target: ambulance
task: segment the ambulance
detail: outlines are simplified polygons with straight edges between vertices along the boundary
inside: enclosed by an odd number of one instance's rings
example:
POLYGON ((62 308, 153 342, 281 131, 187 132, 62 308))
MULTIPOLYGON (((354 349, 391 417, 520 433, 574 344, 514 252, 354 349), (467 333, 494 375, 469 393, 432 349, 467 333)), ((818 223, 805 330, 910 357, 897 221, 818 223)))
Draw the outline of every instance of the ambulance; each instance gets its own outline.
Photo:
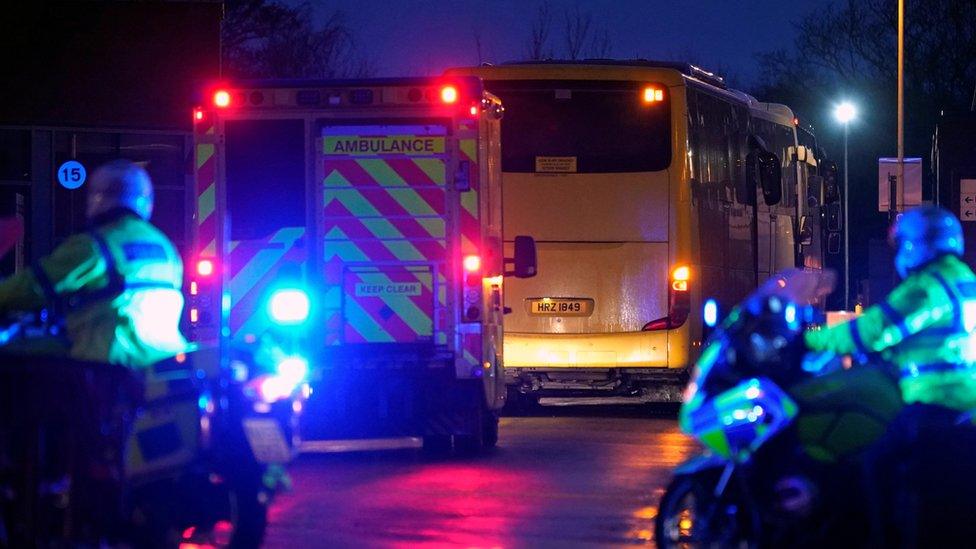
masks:
POLYGON ((188 262, 188 331, 195 341, 258 346, 266 364, 283 371, 267 389, 286 393, 299 380, 307 386, 300 432, 304 441, 397 436, 421 437, 426 450, 478 451, 497 442, 497 412, 504 403, 503 354, 504 278, 535 276, 535 241, 520 235, 511 258, 503 257, 500 134, 503 105, 473 77, 451 78, 221 83, 206 90, 203 105, 194 110, 194 256, 188 262))

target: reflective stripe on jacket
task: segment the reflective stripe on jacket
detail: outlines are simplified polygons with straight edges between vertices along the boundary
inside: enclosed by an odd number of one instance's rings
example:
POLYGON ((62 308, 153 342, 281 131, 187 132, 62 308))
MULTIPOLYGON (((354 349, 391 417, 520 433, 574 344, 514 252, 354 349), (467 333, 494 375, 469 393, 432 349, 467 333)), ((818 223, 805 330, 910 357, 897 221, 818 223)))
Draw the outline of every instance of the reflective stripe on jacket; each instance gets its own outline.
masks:
POLYGON ((36 310, 54 304, 61 307, 65 317, 67 335, 71 343, 70 356, 78 359, 112 363, 141 368, 186 350, 188 345, 178 329, 184 303, 181 291, 182 277, 182 261, 168 238, 154 226, 132 214, 122 214, 95 228, 92 232, 72 236, 32 267, 0 283, 0 312, 36 310))
POLYGON ((956 256, 946 255, 935 260, 913 273, 894 289, 884 301, 866 309, 862 315, 849 322, 807 332, 805 340, 811 350, 827 350, 843 354, 877 352, 899 368, 902 395, 907 403, 919 402, 966 410, 976 407, 976 337, 972 333, 976 325, 976 274, 956 256))

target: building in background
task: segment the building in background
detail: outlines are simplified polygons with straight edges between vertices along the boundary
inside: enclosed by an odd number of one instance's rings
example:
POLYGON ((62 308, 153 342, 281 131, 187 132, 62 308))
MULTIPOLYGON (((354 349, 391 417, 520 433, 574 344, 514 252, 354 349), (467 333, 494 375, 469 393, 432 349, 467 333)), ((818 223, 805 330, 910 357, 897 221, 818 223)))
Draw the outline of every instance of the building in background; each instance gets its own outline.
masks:
POLYGON ((0 260, 0 278, 50 252, 62 239, 84 228, 85 183, 71 190, 79 174, 67 172, 68 186, 59 183, 59 170, 67 161, 78 161, 89 173, 100 164, 119 157, 144 162, 157 186, 157 206, 153 221, 182 248, 186 245, 187 193, 192 175, 190 112, 201 84, 220 73, 220 24, 223 3, 218 1, 99 1, 40 1, 6 9, 0 24, 0 147, 0 216, 22 215, 27 229, 17 252, 0 260))

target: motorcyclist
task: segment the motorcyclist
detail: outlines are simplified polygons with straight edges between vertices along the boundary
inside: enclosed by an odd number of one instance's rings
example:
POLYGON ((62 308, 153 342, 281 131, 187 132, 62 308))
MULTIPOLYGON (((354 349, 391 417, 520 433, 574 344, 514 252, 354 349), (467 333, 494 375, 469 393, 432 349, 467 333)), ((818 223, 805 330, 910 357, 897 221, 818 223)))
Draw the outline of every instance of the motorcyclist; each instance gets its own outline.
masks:
POLYGON ((807 332, 804 339, 811 350, 850 354, 878 354, 896 369, 905 406, 873 453, 868 469, 873 479, 871 490, 876 496, 894 483, 910 489, 877 497, 875 503, 894 505, 887 519, 898 522, 902 542, 913 546, 921 531, 929 542, 943 536, 945 542, 956 543, 976 530, 969 517, 976 470, 969 458, 976 447, 976 429, 966 424, 965 412, 976 409, 976 337, 971 333, 976 326, 976 275, 961 259, 965 245, 959 220, 949 212, 936 206, 924 206, 905 212, 891 228, 889 241, 896 250, 895 267, 902 280, 883 301, 864 310, 862 315, 848 322, 807 332), (914 466, 908 466, 912 455, 914 466))
POLYGON ((88 191, 86 214, 89 222, 88 230, 70 237, 48 256, 0 283, 0 315, 45 309, 64 322, 64 337, 49 337, 39 341, 23 342, 4 351, 69 356, 75 359, 143 368, 187 350, 187 343, 178 329, 184 303, 181 291, 183 266, 180 257, 167 237, 148 221, 153 211, 154 191, 149 175, 141 166, 126 160, 115 160, 101 167, 93 173, 88 191))

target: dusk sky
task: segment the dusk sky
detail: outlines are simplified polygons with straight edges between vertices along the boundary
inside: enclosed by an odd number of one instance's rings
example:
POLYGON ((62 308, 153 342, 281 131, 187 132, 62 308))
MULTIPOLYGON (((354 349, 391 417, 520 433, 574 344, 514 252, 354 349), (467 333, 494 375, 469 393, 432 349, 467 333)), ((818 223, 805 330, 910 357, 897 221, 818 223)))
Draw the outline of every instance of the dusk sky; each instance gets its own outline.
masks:
MULTIPOLYGON (((832 2, 828 0, 785 2, 777 0, 715 0, 692 3, 687 1, 620 0, 612 2, 593 0, 550 0, 553 22, 550 43, 558 53, 563 49, 565 13, 577 7, 593 14, 594 30, 609 32, 612 56, 618 58, 689 59, 720 68, 747 84, 755 80, 758 71, 754 53, 793 46, 793 21, 815 10, 822 10, 832 2)), ((365 1, 359 0, 314 1, 320 16, 334 9, 343 10, 356 39, 358 51, 372 60, 379 76, 438 74, 447 67, 477 63, 478 59, 474 36, 480 31, 482 39, 482 61, 501 62, 524 57, 531 26, 542 0, 414 0, 365 1)))

